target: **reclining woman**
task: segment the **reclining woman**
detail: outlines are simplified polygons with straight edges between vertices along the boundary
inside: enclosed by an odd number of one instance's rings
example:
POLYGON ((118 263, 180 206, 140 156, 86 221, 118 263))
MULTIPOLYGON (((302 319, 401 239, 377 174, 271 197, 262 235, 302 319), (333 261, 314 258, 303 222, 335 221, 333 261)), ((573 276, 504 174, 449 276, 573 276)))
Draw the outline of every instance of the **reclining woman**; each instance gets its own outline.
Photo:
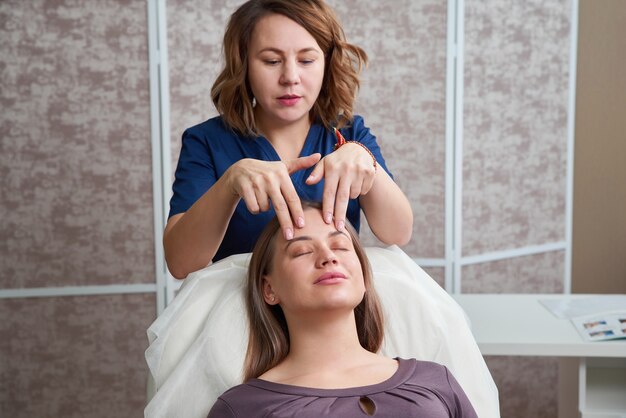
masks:
POLYGON ((249 268, 246 298, 250 333, 244 368, 244 383, 230 389, 220 396, 209 413, 209 417, 311 417, 330 416, 346 418, 367 415, 381 417, 477 417, 465 393, 447 368, 436 363, 401 358, 393 359, 377 354, 383 339, 383 316, 372 281, 369 263, 354 230, 349 226, 342 231, 324 222, 321 209, 305 206, 306 227, 296 230, 293 239, 285 240, 276 218, 265 228, 254 249, 249 268))

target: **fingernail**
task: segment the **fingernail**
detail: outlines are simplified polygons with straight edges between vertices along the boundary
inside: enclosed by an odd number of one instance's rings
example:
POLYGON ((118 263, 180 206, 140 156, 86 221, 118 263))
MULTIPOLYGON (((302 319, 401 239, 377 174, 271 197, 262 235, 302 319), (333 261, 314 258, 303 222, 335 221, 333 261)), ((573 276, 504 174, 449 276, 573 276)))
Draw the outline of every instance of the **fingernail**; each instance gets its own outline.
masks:
POLYGON ((311 181, 315 179, 315 176, 314 175, 310 175, 307 179, 306 181, 311 181))
POLYGON ((297 226, 301 228, 304 227, 304 219, 302 217, 298 217, 296 221, 297 225, 297 226))
POLYGON ((324 215, 324 221, 328 224, 332 223, 332 214, 330 212, 326 212, 324 215))
POLYGON ((345 225, 344 221, 339 221, 337 224, 337 230, 339 231, 343 231, 345 225))
POLYGON ((291 228, 287 228, 285 231, 284 235, 286 240, 290 240, 293 239, 293 230, 291 228))

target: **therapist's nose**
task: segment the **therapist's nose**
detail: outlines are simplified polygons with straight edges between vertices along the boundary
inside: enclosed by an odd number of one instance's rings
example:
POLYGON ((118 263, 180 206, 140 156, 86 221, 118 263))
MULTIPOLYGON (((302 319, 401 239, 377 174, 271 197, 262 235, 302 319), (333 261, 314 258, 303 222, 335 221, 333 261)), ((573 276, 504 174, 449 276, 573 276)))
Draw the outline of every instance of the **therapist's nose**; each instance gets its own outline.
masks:
POLYGON ((286 60, 283 66, 280 83, 284 85, 290 85, 299 84, 300 78, 296 62, 292 60, 286 60))

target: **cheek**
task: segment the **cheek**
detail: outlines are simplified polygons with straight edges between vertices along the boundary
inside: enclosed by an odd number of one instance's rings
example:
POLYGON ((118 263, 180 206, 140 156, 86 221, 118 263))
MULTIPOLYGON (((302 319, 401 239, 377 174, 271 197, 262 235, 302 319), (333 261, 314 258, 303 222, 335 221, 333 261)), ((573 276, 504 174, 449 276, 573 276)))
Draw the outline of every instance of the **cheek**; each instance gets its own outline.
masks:
POLYGON ((318 91, 321 90, 324 78, 324 68, 322 65, 321 67, 315 75, 314 77, 315 81, 315 84, 318 91))
POLYGON ((353 276, 354 277, 359 280, 360 284, 364 285, 364 281, 363 272, 358 257, 357 258, 356 255, 348 261, 350 270, 353 276))
POLYGON ((297 273, 302 270, 292 264, 286 265, 280 264, 275 266, 273 270, 274 282, 274 288, 280 293, 293 293, 295 288, 297 287, 297 281, 293 278, 297 277, 297 273))
POLYGON ((263 90, 263 85, 265 84, 263 81, 263 74, 258 67, 257 69, 254 64, 250 64, 248 68, 248 82, 252 91, 252 93, 256 96, 261 94, 263 90))

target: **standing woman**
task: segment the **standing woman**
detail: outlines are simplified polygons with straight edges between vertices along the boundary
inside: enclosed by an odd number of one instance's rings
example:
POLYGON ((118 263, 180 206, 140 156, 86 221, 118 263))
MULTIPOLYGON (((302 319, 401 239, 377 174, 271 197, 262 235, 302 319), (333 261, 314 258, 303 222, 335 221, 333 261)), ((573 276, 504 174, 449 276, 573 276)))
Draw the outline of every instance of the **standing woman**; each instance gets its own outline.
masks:
POLYGON ((276 215, 284 238, 288 240, 294 236, 294 228, 302 228, 305 222, 300 200, 321 201, 324 221, 342 232, 346 218, 359 230, 361 208, 374 234, 384 243, 403 245, 410 240, 413 219, 410 204, 389 173, 375 138, 365 126, 362 118, 353 114, 353 106, 359 85, 359 73, 368 60, 363 49, 348 43, 333 11, 321 0, 250 0, 240 6, 230 18, 224 38, 224 68, 211 89, 212 99, 220 115, 185 131, 174 184, 169 217, 164 234, 165 255, 170 272, 177 278, 184 278, 191 272, 232 254, 249 252, 266 224, 276 215))

